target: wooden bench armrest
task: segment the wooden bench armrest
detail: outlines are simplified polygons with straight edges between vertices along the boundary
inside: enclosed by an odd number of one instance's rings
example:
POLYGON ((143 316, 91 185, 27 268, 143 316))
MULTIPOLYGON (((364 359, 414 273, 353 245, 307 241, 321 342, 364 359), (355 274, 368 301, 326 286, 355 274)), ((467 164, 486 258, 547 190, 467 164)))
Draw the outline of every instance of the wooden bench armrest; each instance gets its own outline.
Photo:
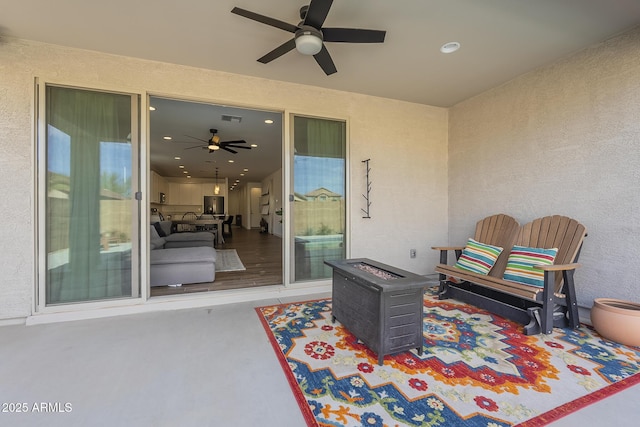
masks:
POLYGON ((442 251, 443 250, 462 250, 466 247, 462 246, 432 246, 431 249, 436 250, 442 251))
POLYGON ((432 249, 440 251, 440 264, 447 264, 448 260, 448 255, 449 251, 454 251, 456 260, 461 256, 462 252, 465 247, 463 246, 433 246, 432 249))
POLYGON ((581 264, 577 263, 573 263, 569 264, 547 265, 536 265, 533 267, 546 271, 557 271, 574 270, 581 266, 581 264))

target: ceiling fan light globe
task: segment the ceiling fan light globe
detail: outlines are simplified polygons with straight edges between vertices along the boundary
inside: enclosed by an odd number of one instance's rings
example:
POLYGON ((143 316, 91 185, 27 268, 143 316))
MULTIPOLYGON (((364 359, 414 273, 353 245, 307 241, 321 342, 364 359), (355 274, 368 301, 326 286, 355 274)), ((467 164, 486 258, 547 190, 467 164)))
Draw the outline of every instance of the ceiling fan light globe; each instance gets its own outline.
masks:
POLYGON ((315 55, 321 51, 323 44, 322 39, 313 34, 304 32, 303 34, 296 36, 295 41, 297 51, 305 55, 315 55))
POLYGON ((210 144, 209 146, 208 144, 208 149, 211 150, 219 150, 220 147, 219 146, 214 144, 210 144))

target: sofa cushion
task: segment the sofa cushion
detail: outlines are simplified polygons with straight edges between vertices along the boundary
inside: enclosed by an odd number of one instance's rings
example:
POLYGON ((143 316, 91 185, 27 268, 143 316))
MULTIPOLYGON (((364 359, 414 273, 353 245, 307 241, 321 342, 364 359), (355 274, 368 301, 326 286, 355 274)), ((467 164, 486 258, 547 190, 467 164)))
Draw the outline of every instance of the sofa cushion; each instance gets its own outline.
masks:
POLYGON ((157 234, 161 237, 166 237, 167 235, 161 226, 162 225, 158 222, 155 222, 152 224, 156 230, 157 234))
POLYGON ((168 242, 171 241, 213 241, 214 237, 212 233, 206 232, 184 232, 180 233, 176 233, 166 236, 165 238, 168 242))
POLYGON ((537 265, 552 265, 557 254, 558 248, 547 249, 526 247, 515 245, 510 252, 503 278, 507 280, 526 285, 540 287, 544 287, 544 271, 533 266, 537 265))
POLYGON ((164 232, 166 236, 169 236, 171 233, 172 235, 172 221, 166 220, 164 220, 159 222, 160 226, 164 232))
POLYGON ((213 247, 199 246, 201 247, 191 247, 155 250, 150 252, 150 276, 149 281, 151 286, 179 285, 187 283, 196 283, 213 282, 215 279, 215 270, 216 252, 213 247))
POLYGON ((205 246, 197 246, 199 247, 179 248, 172 248, 152 251, 150 255, 150 265, 165 264, 180 264, 199 263, 206 262, 215 263, 216 259, 216 252, 214 248, 205 246))
POLYGON ((151 225, 150 228, 150 240, 159 239, 160 237, 160 236, 157 231, 153 225, 151 225))
POLYGON ((150 241, 150 249, 152 250, 165 248, 164 247, 166 241, 165 238, 161 237, 154 239, 152 238, 150 241))
POLYGON ((477 241, 470 237, 460 257, 456 263, 455 267, 465 270, 485 275, 487 275, 495 263, 503 248, 496 246, 485 244, 477 241))
POLYGON ((207 232, 183 232, 179 233, 175 233, 167 236, 166 238, 165 248, 179 248, 203 246, 214 247, 214 234, 207 232))

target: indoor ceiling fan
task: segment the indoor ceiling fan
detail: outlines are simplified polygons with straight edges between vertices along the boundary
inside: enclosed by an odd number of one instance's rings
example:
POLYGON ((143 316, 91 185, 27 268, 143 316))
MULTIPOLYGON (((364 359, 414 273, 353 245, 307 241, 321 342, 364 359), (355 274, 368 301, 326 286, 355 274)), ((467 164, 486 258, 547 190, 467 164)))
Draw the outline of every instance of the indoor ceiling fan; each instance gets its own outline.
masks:
POLYGON ((203 142, 207 144, 206 146, 199 145, 197 146, 186 148, 187 149, 200 148, 204 149, 208 149, 209 153, 215 152, 220 149, 236 154, 238 153, 233 149, 251 149, 251 146, 242 146, 236 144, 246 144, 246 140, 224 141, 220 141, 220 137, 217 135, 218 129, 209 129, 213 136, 208 140, 206 140, 187 135, 186 136, 203 142))
POLYGON ((299 52, 306 55, 313 55, 316 61, 327 75, 331 75, 337 71, 332 59, 323 42, 370 43, 383 43, 387 31, 350 28, 326 28, 322 27, 334 0, 311 0, 310 4, 301 7, 300 12, 301 22, 295 25, 249 11, 236 7, 230 12, 289 32, 294 34, 294 38, 286 42, 257 60, 265 64, 276 59, 295 48, 299 52))

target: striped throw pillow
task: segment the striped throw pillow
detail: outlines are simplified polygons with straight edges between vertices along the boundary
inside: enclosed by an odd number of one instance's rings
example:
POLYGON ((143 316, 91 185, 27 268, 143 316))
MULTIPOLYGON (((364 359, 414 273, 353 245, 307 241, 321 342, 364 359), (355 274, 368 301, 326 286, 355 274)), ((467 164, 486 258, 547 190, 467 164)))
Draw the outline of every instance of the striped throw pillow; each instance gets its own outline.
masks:
POLYGON ((552 265, 557 254, 558 248, 546 249, 525 247, 516 245, 511 250, 503 278, 510 281, 527 285, 539 287, 544 287, 544 271, 533 266, 537 265, 552 265))
POLYGON ((503 248, 496 246, 485 244, 470 238, 469 239, 461 255, 457 261, 455 267, 465 270, 485 275, 487 275, 495 263, 503 248))

